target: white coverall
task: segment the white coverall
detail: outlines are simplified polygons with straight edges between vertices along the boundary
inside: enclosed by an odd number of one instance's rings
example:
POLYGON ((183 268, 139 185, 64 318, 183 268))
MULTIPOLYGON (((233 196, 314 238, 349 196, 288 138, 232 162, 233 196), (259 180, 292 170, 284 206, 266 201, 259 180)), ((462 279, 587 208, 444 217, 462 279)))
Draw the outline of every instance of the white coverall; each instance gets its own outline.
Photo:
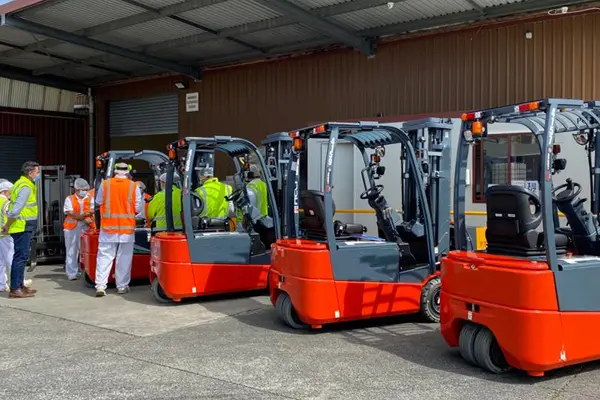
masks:
MULTIPOLYGON (((0 236, 0 291, 8 290, 7 283, 8 273, 10 272, 10 268, 12 264, 14 253, 14 243, 12 238, 8 233, 4 236, 0 236)), ((9 202, 5 202, 4 209, 0 210, 6 217, 8 209, 9 202)), ((1 197, 6 197, 0 194, 1 197)), ((1 231, 2 226, 0 226, 1 231)))
MULTIPOLYGON (((71 230, 64 230, 64 236, 67 253, 66 255, 65 268, 68 279, 72 279, 76 277, 79 272, 79 262, 80 240, 81 235, 84 231, 89 229, 89 226, 83 221, 78 221, 77 226, 71 230)), ((68 196, 65 200, 63 210, 65 214, 74 210, 72 203, 71 196, 68 196)), ((80 210, 84 211, 84 199, 78 197, 80 210)), ((90 198, 90 208, 92 212, 94 209, 94 200, 90 198)))
MULTIPOLYGON (((101 289, 106 290, 109 275, 113 262, 116 257, 115 278, 117 289, 124 289, 128 287, 131 279, 131 272, 133 253, 134 248, 135 234, 111 234, 104 231, 101 225, 96 266, 95 286, 97 290, 101 289)), ((138 215, 144 211, 142 192, 136 184, 135 197, 135 213, 138 215)), ((103 185, 100 185, 96 195, 95 203, 97 207, 104 203, 103 185)))

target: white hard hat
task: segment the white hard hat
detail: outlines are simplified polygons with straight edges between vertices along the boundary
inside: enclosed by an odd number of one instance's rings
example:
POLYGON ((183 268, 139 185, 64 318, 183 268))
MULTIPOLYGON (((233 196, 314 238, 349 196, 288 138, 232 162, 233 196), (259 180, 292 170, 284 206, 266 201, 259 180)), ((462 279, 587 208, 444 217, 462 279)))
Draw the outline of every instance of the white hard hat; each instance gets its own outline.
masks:
POLYGON ((91 187, 90 186, 86 180, 82 178, 77 178, 74 182, 74 188, 77 190, 87 190, 91 187))
POLYGON ((10 181, 6 180, 2 180, 0 183, 0 192, 6 191, 10 191, 13 187, 13 185, 10 181))
MULTIPOLYGON (((164 173, 160 175, 159 180, 159 181, 167 183, 166 182, 167 175, 168 174, 164 173)), ((179 174, 175 173, 173 176, 173 180, 174 182, 178 182, 180 179, 179 174)))
POLYGON ((141 181, 137 181, 135 182, 140 189, 141 190, 143 191, 146 190, 146 185, 141 181))

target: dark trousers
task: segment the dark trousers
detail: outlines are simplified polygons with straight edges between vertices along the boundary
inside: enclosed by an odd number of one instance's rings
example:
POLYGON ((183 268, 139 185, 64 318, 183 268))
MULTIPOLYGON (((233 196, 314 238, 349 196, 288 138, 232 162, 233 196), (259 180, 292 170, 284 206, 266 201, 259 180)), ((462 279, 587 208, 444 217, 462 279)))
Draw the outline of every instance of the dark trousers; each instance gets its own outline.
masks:
POLYGON ((22 233, 11 234, 14 242, 14 255, 11 270, 10 286, 11 290, 15 290, 23 288, 26 263, 29 257, 31 244, 32 232, 20 232, 22 233))

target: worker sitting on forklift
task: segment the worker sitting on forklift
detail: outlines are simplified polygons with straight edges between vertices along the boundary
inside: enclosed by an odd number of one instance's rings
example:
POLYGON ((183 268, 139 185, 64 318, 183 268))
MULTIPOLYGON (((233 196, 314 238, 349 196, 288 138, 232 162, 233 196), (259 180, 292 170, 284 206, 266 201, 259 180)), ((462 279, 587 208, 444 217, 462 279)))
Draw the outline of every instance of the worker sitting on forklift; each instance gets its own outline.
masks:
POLYGON ((248 195, 251 202, 259 211, 261 217, 268 216, 268 205, 267 186, 261 175, 261 169, 259 165, 255 163, 251 163, 249 167, 248 180, 250 181, 247 185, 248 195))
POLYGON ((141 181, 136 181, 135 183, 140 190, 143 196, 144 204, 144 218, 148 220, 149 221, 148 215, 149 203, 152 197, 151 195, 146 192, 146 185, 141 181))
POLYGON ((94 211, 94 201, 88 194, 90 186, 86 180, 81 178, 77 178, 74 183, 75 194, 70 195, 65 199, 63 211, 66 216, 63 225, 66 251, 65 270, 68 280, 75 280, 79 278, 79 263, 80 237, 83 231, 94 227, 93 215, 94 211))
POLYGON ((195 190, 204 203, 203 210, 201 216, 205 218, 220 218, 224 219, 228 217, 235 217, 235 208, 232 202, 227 200, 226 197, 232 195, 232 188, 230 185, 220 182, 218 178, 213 176, 213 168, 208 165, 199 169, 198 173, 198 177, 201 185, 195 190))
MULTIPOLYGON (((165 203, 166 173, 164 173, 159 177, 160 187, 160 191, 153 196, 149 204, 147 217, 148 221, 155 222, 155 230, 166 230, 166 210, 165 203)), ((172 204, 174 229, 182 229, 181 214, 182 207, 181 202, 181 191, 174 183, 172 186, 172 204)), ((179 178, 178 174, 174 174, 174 182, 177 182, 179 178)))

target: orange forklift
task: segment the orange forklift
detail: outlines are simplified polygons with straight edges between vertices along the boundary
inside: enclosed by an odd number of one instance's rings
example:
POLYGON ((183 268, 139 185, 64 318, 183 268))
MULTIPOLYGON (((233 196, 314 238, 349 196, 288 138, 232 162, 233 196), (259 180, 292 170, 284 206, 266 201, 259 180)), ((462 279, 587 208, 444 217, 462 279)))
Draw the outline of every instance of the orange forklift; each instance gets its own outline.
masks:
POLYGON ((403 123, 402 128, 371 122, 349 123, 328 123, 301 129, 290 134, 294 139, 292 165, 301 165, 310 139, 325 139, 329 144, 324 162, 323 191, 302 189, 297 167, 289 171, 294 177, 287 180, 295 184, 293 208, 284 214, 294 215, 294 230, 273 245, 271 256, 270 298, 280 318, 292 328, 319 328, 323 325, 346 321, 420 313, 428 321, 439 322, 439 294, 440 290, 439 257, 448 252, 450 244, 450 197, 451 121, 433 118, 403 123), (350 142, 360 153, 365 164, 361 174, 364 191, 360 196, 375 212, 378 231, 375 236, 367 235, 367 228, 357 223, 344 223, 335 219, 333 169, 337 146, 341 142, 350 142), (398 186, 394 185, 392 191, 402 190, 402 213, 397 212, 384 197, 384 186, 377 181, 387 172, 382 160, 389 146, 401 146, 400 166, 394 165, 394 173, 399 173, 398 186))
MULTIPOLYGON (((159 176, 164 172, 169 160, 166 154, 151 150, 145 150, 138 152, 131 150, 119 150, 106 152, 96 157, 96 166, 97 170, 94 182, 94 196, 98 190, 103 180, 111 178, 114 173, 114 166, 119 162, 127 162, 138 160, 148 163, 151 170, 151 175, 155 188, 159 188, 159 176)), ((137 218, 136 222, 134 252, 132 263, 131 281, 148 280, 150 264, 150 238, 153 233, 152 227, 147 225, 143 218, 137 218)), ((99 208, 97 206, 95 214, 96 229, 86 231, 82 234, 80 242, 80 267, 83 273, 85 285, 89 287, 94 287, 97 255, 101 221, 99 208)), ((107 282, 114 285, 114 262, 107 282)), ((149 202, 150 198, 144 201, 149 202)))
POLYGON ((442 259, 441 332, 448 345, 458 348, 465 361, 493 373, 502 373, 514 368, 525 371, 531 376, 542 377, 547 371, 600 358, 600 343, 596 335, 600 322, 600 292, 596 289, 600 278, 600 237, 597 218, 600 198, 600 135, 600 103, 569 99, 546 99, 538 101, 472 112, 464 114, 457 152, 454 193, 456 249, 442 259), (486 190, 487 213, 486 251, 468 251, 465 217, 466 174, 471 145, 477 142, 494 139, 487 127, 496 123, 518 124, 530 130, 539 151, 539 170, 532 172, 531 178, 539 183, 539 197, 533 184, 532 190, 517 184, 491 185, 486 190), (581 184, 567 178, 565 183, 557 185, 559 173, 566 170, 566 159, 560 158, 561 146, 556 143, 555 135, 572 134, 577 144, 586 146, 590 175, 591 213, 586 210, 581 184), (559 212, 565 215, 569 227, 560 227, 559 212))
POLYGON ((152 292, 158 302, 179 302, 185 298, 228 293, 267 289, 271 246, 280 236, 280 222, 277 199, 288 197, 272 188, 285 177, 280 173, 271 173, 288 168, 281 158, 289 156, 292 140, 288 135, 273 134, 263 143, 268 163, 256 146, 247 140, 225 136, 203 137, 189 137, 170 144, 168 150, 170 161, 167 168, 166 197, 166 215, 167 231, 158 233, 153 237, 151 245, 151 270, 152 292), (213 168, 215 151, 230 156, 236 168, 233 191, 226 199, 234 204, 237 211, 235 219, 230 215, 223 218, 208 217, 205 212, 204 198, 196 190, 202 190, 201 169, 213 168), (182 177, 182 230, 175 230, 173 225, 172 198, 172 184, 175 171, 182 177), (266 215, 261 212, 256 199, 258 195, 251 190, 251 181, 257 178, 249 166, 252 159, 259 171, 266 190, 268 210, 266 215), (178 158, 178 152, 185 153, 184 159, 178 158))

